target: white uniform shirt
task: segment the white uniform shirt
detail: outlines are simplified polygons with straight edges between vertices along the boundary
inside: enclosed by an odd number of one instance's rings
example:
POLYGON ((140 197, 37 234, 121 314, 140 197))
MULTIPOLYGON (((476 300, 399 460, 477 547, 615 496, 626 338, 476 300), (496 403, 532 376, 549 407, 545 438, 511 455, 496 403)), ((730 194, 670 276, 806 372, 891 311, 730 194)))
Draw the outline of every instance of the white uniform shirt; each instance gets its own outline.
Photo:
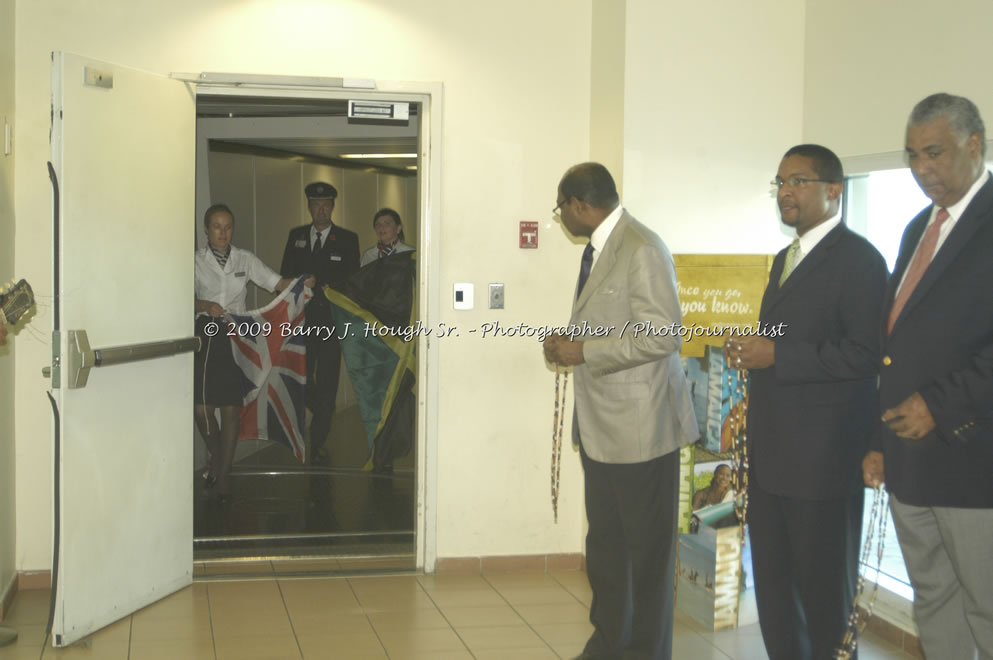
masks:
MULTIPOLYGON (((360 267, 378 260, 379 256, 378 244, 364 251, 360 261, 360 267)), ((398 240, 395 245, 393 254, 397 254, 412 251, 416 248, 398 240)))
POLYGON ((243 313, 247 311, 245 306, 247 283, 250 281, 272 293, 281 277, 250 252, 232 246, 226 265, 223 270, 209 247, 198 249, 195 256, 195 299, 218 303, 228 312, 243 313))

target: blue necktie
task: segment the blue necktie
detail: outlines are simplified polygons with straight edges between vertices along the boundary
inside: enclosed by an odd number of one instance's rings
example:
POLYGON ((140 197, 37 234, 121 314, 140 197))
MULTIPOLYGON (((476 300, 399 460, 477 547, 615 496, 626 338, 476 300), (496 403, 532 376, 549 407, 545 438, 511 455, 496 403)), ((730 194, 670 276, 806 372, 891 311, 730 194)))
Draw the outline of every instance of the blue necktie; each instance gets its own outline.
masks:
POLYGON ((583 253, 582 258, 577 290, 577 300, 581 293, 589 277, 593 263, 593 255, 594 249, 591 243, 588 243, 583 253))

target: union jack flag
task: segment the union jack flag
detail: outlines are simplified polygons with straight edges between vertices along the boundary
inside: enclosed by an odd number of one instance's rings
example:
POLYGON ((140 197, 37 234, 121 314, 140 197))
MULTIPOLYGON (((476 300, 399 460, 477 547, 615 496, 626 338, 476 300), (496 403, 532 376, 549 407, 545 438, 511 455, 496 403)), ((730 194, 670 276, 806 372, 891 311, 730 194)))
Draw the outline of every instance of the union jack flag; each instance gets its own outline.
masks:
POLYGON ((298 277, 275 299, 265 307, 243 314, 226 314, 235 329, 231 338, 235 364, 241 369, 243 404, 238 440, 255 438, 274 441, 285 445, 301 462, 305 462, 306 445, 302 433, 305 426, 305 411, 306 357, 305 336, 299 332, 305 318, 305 304, 314 294, 302 284, 305 277, 298 277))

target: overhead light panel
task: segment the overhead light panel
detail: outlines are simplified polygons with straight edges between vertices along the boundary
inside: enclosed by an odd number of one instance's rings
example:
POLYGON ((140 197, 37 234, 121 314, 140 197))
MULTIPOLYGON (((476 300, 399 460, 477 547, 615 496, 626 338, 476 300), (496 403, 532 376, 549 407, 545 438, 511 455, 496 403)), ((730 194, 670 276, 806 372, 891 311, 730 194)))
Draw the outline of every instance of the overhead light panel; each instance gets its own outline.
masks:
POLYGON ((409 158, 417 158, 417 153, 358 153, 356 154, 342 154, 338 156, 339 158, 354 159, 386 159, 409 158))

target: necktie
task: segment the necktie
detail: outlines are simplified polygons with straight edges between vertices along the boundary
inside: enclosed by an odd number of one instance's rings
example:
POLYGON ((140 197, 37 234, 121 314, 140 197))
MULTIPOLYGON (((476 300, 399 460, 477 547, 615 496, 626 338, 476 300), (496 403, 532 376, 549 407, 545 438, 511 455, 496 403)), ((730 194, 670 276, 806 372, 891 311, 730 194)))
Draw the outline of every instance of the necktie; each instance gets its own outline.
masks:
POLYGON ((783 269, 779 282, 780 288, 794 270, 800 249, 799 239, 794 239, 787 252, 783 269))
POLYGON ((593 263, 593 253, 594 249, 591 243, 588 243, 582 255, 581 265, 577 289, 577 300, 581 293, 589 277, 593 263))
POLYGON ((322 246, 322 237, 320 232, 318 232, 315 237, 312 249, 312 254, 316 254, 320 250, 322 246))
POLYGON ((933 223, 926 230, 919 244, 892 306, 888 320, 887 335, 891 332, 896 320, 932 261, 942 225, 950 217, 946 208, 940 208, 933 223))

